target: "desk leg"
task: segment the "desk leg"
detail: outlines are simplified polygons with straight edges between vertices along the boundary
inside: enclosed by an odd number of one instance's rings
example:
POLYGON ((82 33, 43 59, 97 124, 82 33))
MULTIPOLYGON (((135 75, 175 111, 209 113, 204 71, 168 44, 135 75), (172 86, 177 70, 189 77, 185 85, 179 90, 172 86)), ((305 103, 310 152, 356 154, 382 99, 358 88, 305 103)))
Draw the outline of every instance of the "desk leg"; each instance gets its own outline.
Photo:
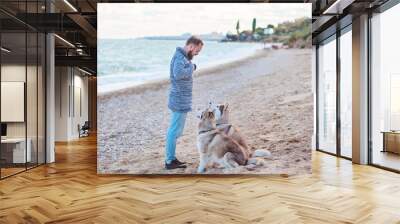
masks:
POLYGON ((386 152, 386 136, 384 132, 383 134, 383 150, 380 152, 386 152))

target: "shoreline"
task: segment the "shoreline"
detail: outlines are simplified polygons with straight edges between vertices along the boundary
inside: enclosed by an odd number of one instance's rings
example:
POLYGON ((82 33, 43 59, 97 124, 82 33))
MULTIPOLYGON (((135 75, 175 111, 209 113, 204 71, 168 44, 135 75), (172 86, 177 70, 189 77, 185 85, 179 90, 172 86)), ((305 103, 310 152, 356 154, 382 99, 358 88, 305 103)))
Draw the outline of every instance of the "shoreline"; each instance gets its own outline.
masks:
MULTIPOLYGON (((198 77, 211 74, 220 72, 227 69, 231 69, 240 66, 245 63, 249 62, 251 60, 266 57, 268 57, 271 51, 273 51, 270 47, 265 49, 259 49, 255 50, 252 54, 241 58, 230 61, 215 65, 211 65, 207 67, 199 69, 199 70, 194 72, 193 76, 198 77)), ((120 89, 103 92, 97 92, 97 98, 103 100, 118 96, 122 94, 139 94, 148 90, 152 90, 160 88, 165 85, 169 84, 169 78, 168 77, 161 79, 157 79, 140 84, 126 87, 120 89)))

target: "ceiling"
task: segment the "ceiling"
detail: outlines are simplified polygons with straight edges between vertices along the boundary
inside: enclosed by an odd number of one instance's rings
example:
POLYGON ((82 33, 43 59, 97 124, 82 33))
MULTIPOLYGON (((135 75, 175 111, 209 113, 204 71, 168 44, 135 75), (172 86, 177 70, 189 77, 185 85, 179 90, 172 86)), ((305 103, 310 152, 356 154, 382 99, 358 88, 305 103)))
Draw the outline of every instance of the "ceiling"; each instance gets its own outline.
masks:
POLYGON ((312 28, 313 42, 314 44, 336 32, 337 29, 340 29, 352 23, 352 17, 356 17, 363 13, 373 12, 376 9, 381 6, 390 0, 311 0, 312 4, 312 28))
MULTIPOLYGON (((97 26, 97 3, 146 2, 218 2, 210 0, 153 0, 58 0, 0 0, 0 19, 2 31, 15 34, 7 34, 7 38, 14 40, 16 45, 21 41, 19 32, 25 32, 25 29, 42 32, 53 32, 58 35, 55 39, 56 65, 78 66, 91 72, 96 74, 97 26)), ((320 36, 340 20, 347 16, 355 16, 361 12, 375 8, 386 2, 388 0, 266 0, 235 0, 221 0, 220 2, 249 2, 292 3, 312 3, 312 27, 313 41, 316 37, 320 36)))
MULTIPOLYGON (((96 57, 97 41, 97 1, 93 0, 47 0, 47 5, 45 0, 0 0, 0 17, 3 45, 14 50, 7 55, 7 59, 17 59, 19 55, 25 55, 25 31, 38 33, 49 32, 55 33, 55 60, 56 66, 77 66, 93 74, 97 73, 96 57)), ((29 52, 33 54, 37 47, 32 44, 27 45, 28 58, 32 57, 29 52)), ((33 35, 28 35, 28 41, 33 38, 33 35)))

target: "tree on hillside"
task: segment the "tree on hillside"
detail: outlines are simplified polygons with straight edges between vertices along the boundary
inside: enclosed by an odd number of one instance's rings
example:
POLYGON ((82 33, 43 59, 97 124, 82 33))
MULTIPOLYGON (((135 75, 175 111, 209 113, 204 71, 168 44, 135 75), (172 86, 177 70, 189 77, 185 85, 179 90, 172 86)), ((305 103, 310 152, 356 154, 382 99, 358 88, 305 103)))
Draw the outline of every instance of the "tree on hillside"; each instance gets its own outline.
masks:
POLYGON ((260 27, 257 27, 255 31, 255 33, 261 36, 264 36, 264 29, 260 27))
POLYGON ((252 34, 254 34, 256 29, 256 18, 253 18, 252 25, 252 34))
POLYGON ((239 37, 240 34, 240 30, 239 32, 240 26, 239 20, 238 20, 236 26, 236 30, 239 37))

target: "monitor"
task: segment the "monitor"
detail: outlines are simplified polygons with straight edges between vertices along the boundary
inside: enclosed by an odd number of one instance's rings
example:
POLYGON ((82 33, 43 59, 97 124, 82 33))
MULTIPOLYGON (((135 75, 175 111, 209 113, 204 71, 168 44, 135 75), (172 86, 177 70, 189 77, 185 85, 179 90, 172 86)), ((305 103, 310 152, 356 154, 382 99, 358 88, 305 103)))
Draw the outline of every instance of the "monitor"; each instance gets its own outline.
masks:
POLYGON ((7 136, 7 124, 5 123, 1 123, 1 136, 7 136))

